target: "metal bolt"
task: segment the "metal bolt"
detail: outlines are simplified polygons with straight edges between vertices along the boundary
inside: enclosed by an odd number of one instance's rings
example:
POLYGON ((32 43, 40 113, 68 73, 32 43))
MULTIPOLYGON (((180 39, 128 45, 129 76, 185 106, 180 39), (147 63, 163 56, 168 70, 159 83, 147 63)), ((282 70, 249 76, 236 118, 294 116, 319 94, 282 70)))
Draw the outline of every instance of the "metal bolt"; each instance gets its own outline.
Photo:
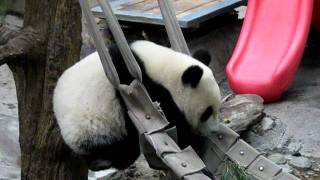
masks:
POLYGON ((244 151, 241 151, 239 152, 242 157, 244 155, 244 151))
POLYGON ((262 167, 261 165, 259 168, 260 171, 263 171, 264 169, 263 165, 262 167))
POLYGON ((219 140, 222 140, 223 138, 222 134, 221 136, 220 134, 218 137, 219 140))
POLYGON ((165 141, 164 144, 167 145, 168 145, 168 142, 165 141))
POLYGON ((151 116, 148 114, 146 114, 145 117, 148 121, 149 120, 151 119, 151 116))
POLYGON ((184 161, 183 163, 181 163, 182 168, 183 167, 187 167, 187 165, 184 161))

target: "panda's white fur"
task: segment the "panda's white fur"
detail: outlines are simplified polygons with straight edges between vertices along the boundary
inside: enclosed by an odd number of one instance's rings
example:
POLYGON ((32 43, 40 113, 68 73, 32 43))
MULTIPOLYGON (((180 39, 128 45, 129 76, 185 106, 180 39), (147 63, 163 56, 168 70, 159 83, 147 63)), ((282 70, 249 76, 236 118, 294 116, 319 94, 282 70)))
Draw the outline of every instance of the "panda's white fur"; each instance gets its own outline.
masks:
MULTIPOLYGON (((90 136, 90 133, 101 134, 107 134, 114 138, 120 138, 126 134, 125 124, 123 115, 124 111, 116 97, 115 90, 106 77, 97 52, 95 52, 74 65, 63 73, 58 82, 54 92, 53 105, 54 103, 54 112, 57 120, 60 127, 61 133, 67 145, 71 147, 76 152, 81 154, 86 153, 79 149, 77 144, 73 143, 83 137, 90 136), (89 130, 93 132, 88 132, 89 130)), ((111 144, 118 139, 104 139, 111 144)), ((103 142, 96 142, 94 139, 93 142, 98 144, 103 142)))
MULTIPOLYGON (((120 141, 130 136, 127 131, 126 120, 124 114, 127 112, 120 102, 115 90, 110 83, 105 75, 97 51, 74 65, 65 71, 58 81, 54 94, 53 102, 54 106, 54 112, 60 128, 62 136, 67 145, 78 154, 88 154, 87 150, 83 149, 81 145, 82 141, 90 141, 91 145, 97 145, 106 144, 112 147, 113 143, 120 141), (107 138, 95 139, 96 135, 107 138)), ((131 46, 132 51, 140 60, 146 75, 153 81, 162 86, 171 94, 174 103, 185 117, 192 130, 205 134, 215 129, 218 121, 218 111, 220 107, 220 92, 211 70, 206 66, 193 58, 148 41, 136 41, 131 46), (199 67, 204 71, 196 87, 191 87, 185 84, 180 80, 184 72, 190 67, 195 65, 199 67), (203 122, 199 120, 202 114, 208 106, 213 106, 213 112, 209 119, 203 122)), ((152 98, 157 101, 157 96, 152 98)))
POLYGON ((137 41, 131 45, 132 50, 136 53, 143 62, 147 73, 152 79, 167 88, 172 95, 175 102, 179 108, 186 116, 186 118, 192 127, 206 134, 207 128, 216 128, 218 111, 220 107, 220 91, 212 72, 211 69, 199 61, 191 57, 181 53, 178 53, 168 48, 154 44, 154 43, 146 41, 137 41), (181 78, 182 75, 185 70, 192 65, 199 65, 203 70, 203 74, 197 88, 190 88, 182 85, 181 78), (214 106, 216 111, 212 120, 207 121, 207 123, 213 123, 200 127, 199 119, 200 115, 209 105, 214 106))

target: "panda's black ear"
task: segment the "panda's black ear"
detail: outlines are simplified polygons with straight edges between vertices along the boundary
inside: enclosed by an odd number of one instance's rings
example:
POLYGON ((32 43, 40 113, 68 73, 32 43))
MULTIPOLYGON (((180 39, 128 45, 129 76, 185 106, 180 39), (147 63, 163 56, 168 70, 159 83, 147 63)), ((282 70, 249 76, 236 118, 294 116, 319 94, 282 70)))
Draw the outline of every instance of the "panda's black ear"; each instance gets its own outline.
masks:
POLYGON ((193 57, 198 60, 204 64, 208 66, 209 65, 211 61, 211 57, 210 53, 206 50, 202 49, 198 50, 197 50, 193 53, 193 57))
POLYGON ((184 85, 189 85, 194 88, 196 88, 199 83, 201 78, 203 74, 203 69, 200 67, 196 65, 194 65, 189 67, 188 67, 184 72, 182 76, 182 81, 184 85))

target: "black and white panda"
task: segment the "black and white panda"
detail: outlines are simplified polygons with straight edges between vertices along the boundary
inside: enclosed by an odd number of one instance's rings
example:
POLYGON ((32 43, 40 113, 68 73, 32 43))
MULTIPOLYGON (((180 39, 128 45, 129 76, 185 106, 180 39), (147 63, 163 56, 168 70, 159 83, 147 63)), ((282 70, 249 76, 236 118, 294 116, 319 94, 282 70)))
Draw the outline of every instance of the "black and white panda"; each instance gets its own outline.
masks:
MULTIPOLYGON (((126 109, 119 94, 107 79, 102 66, 97 51, 74 65, 65 71, 60 78, 55 89, 53 98, 54 112, 65 143, 75 152, 83 157, 87 162, 92 170, 98 170, 112 166, 119 169, 125 168, 134 162, 140 153, 137 131, 126 113, 126 109)), ((159 102, 170 124, 177 126, 179 145, 183 148, 195 142, 194 134, 206 134, 216 129, 218 122, 218 113, 220 106, 220 91, 212 72, 207 66, 193 58, 148 41, 136 41, 131 44, 131 48, 141 68, 143 75, 143 82, 153 101, 159 102)), ((120 77, 121 83, 129 84, 132 80, 117 48, 110 48, 109 51, 120 77)))

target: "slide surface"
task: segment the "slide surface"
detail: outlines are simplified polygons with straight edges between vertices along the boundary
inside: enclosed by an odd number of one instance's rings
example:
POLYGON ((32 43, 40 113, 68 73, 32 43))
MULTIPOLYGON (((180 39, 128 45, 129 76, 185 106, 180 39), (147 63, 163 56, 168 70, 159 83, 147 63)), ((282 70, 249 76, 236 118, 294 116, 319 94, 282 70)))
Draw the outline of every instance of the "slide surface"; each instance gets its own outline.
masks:
POLYGON ((300 62, 306 43, 309 31, 312 16, 313 0, 248 0, 248 5, 246 15, 238 41, 232 56, 227 66, 226 72, 231 89, 238 94, 250 93, 257 94, 263 97, 266 102, 271 102, 279 99, 282 93, 288 89, 293 79, 300 62))

